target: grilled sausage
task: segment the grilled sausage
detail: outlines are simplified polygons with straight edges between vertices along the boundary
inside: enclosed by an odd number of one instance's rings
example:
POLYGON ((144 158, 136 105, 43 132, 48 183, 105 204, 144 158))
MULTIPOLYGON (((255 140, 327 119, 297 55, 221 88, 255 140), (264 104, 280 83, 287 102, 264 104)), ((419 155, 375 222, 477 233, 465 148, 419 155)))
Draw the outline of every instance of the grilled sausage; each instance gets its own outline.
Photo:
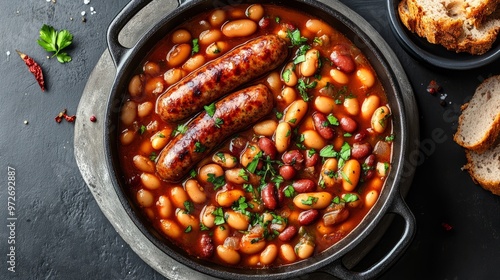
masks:
POLYGON ((288 48, 285 41, 275 35, 264 35, 248 42, 230 51, 219 58, 212 61, 192 72, 159 96, 156 105, 156 111, 164 121, 171 122, 179 121, 184 119, 203 109, 203 106, 211 103, 234 90, 241 85, 258 77, 280 65, 286 58, 288 54, 288 48))
POLYGON ((199 161, 207 156, 214 148, 225 140, 229 136, 242 130, 266 115, 273 109, 273 100, 272 93, 265 85, 259 84, 244 89, 229 95, 215 104, 216 109, 213 116, 208 115, 205 111, 201 113, 188 124, 188 128, 184 134, 180 134, 173 138, 160 154, 156 165, 156 169, 159 176, 166 181, 175 182, 181 180, 184 175, 199 161))

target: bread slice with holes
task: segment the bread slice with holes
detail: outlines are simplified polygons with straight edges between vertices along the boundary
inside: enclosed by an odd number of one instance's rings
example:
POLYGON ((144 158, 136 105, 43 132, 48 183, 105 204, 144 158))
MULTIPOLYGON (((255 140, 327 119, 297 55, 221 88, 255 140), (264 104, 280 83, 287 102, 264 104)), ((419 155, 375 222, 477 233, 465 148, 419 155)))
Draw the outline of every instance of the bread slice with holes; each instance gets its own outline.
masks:
POLYGON ((403 0, 399 3, 398 10, 402 23, 411 31, 427 39, 430 43, 443 45, 446 49, 458 52, 466 52, 479 55, 483 54, 489 50, 495 41, 500 30, 500 13, 498 8, 500 0, 474 0, 470 1, 458 0, 403 0))
POLYGON ((491 147, 483 153, 479 153, 474 151, 466 150, 467 164, 462 168, 468 171, 473 180, 480 185, 485 189, 491 192, 496 195, 500 195, 500 144, 496 144, 491 147))
POLYGON ((462 106, 462 112, 458 120, 458 126, 457 131, 454 136, 454 141, 461 146, 467 149, 475 151, 479 153, 489 148, 495 141, 500 132, 500 74, 484 80, 477 88, 473 96, 470 101, 462 106))

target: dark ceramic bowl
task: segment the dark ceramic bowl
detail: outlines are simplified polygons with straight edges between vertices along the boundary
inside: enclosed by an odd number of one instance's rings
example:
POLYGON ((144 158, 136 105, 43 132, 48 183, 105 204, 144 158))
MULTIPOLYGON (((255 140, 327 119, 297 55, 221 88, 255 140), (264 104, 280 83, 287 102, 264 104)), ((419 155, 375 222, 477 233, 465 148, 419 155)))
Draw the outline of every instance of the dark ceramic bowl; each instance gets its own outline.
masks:
POLYGON ((489 51, 482 55, 473 55, 465 53, 457 53, 447 50, 443 46, 429 43, 427 40, 408 30, 401 21, 398 12, 398 5, 401 0, 387 0, 387 6, 391 27, 398 41, 405 50, 417 60, 427 63, 442 69, 459 70, 465 70, 477 68, 491 63, 500 59, 500 39, 496 40, 489 51))
POLYGON ((404 251, 411 241, 415 230, 415 220, 402 198, 400 189, 401 177, 411 175, 403 168, 408 155, 409 137, 407 122, 401 94, 401 87, 409 88, 409 85, 401 85, 394 72, 404 75, 399 63, 390 63, 397 60, 384 42, 373 34, 368 35, 367 30, 372 31, 368 23, 338 1, 289 0, 249 1, 244 2, 272 3, 300 10, 322 19, 343 33, 362 50, 371 63, 385 88, 392 111, 394 132, 397 136, 394 141, 392 162, 393 166, 377 202, 359 225, 343 239, 323 252, 308 259, 286 266, 269 269, 261 269, 243 270, 237 267, 230 267, 219 265, 192 257, 160 234, 142 217, 134 204, 127 195, 119 163, 117 147, 119 112, 129 80, 137 67, 159 40, 191 16, 216 7, 243 2, 232 0, 225 1, 201 0, 182 1, 175 11, 165 16, 129 50, 118 43, 118 33, 131 18, 150 1, 131 1, 119 14, 111 24, 108 30, 108 46, 117 68, 117 74, 109 98, 107 107, 104 139, 106 148, 107 165, 116 191, 124 207, 135 224, 148 239, 165 253, 165 257, 170 257, 202 273, 220 278, 233 279, 284 279, 301 276, 319 270, 341 278, 373 278, 392 264, 404 251), (379 260, 365 271, 355 272, 348 269, 342 262, 342 257, 352 250, 369 235, 388 213, 394 213, 402 217, 404 221, 403 233, 395 245, 379 260))

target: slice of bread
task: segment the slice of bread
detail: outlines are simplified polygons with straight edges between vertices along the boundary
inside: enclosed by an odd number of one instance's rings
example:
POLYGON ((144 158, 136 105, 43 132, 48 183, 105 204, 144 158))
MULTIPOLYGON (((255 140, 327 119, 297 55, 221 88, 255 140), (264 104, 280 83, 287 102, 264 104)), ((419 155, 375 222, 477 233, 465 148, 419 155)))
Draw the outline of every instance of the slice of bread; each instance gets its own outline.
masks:
POLYGON ((427 39, 430 43, 443 45, 446 49, 458 52, 466 52, 479 55, 487 52, 495 41, 500 30, 500 16, 498 10, 500 0, 474 0, 470 1, 458 0, 403 0, 399 3, 398 10, 402 23, 411 31, 427 39))
POLYGON ((470 175, 476 183, 480 184, 483 188, 491 192, 496 195, 500 195, 500 144, 496 144, 486 151, 482 153, 478 153, 474 151, 466 150, 467 164, 462 168, 468 171, 470 175))
POLYGON ((475 151, 479 153, 489 148, 495 141, 500 132, 500 74, 484 80, 477 88, 473 96, 470 101, 462 106, 462 112, 458 120, 458 126, 457 131, 454 136, 454 141, 461 146, 467 149, 475 151))

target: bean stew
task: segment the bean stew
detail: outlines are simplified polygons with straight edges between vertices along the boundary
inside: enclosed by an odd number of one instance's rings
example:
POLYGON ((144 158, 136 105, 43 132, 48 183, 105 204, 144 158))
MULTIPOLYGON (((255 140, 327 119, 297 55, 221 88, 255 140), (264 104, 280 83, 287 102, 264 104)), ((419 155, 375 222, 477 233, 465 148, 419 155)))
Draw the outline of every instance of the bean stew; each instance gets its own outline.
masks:
POLYGON ((204 12, 195 16, 173 30, 155 46, 131 78, 120 112, 119 158, 129 195, 155 229, 192 256, 221 264, 249 268, 265 268, 291 264, 320 253, 346 236, 359 224, 377 201, 391 166, 393 133, 390 108, 383 88, 374 70, 359 48, 333 27, 311 15, 277 5, 265 4, 239 4, 204 12))

